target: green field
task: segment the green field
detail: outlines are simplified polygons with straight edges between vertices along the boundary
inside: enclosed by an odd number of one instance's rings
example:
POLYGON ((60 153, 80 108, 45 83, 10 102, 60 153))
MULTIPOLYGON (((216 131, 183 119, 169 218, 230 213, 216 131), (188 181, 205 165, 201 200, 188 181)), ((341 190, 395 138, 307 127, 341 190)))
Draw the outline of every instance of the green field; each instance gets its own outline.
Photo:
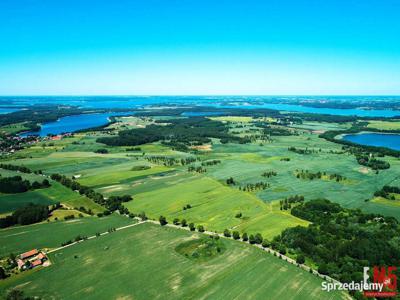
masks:
POLYGON ((225 228, 230 229, 235 229, 243 232, 254 233, 261 232, 264 237, 271 238, 278 234, 284 229, 288 227, 300 225, 306 226, 309 223, 280 210, 269 203, 265 203, 250 193, 240 191, 223 185, 217 181, 204 176, 194 176, 190 178, 187 178, 182 182, 146 192, 136 194, 134 200, 126 204, 126 207, 132 211, 137 212, 145 211, 148 216, 156 218, 161 215, 166 216, 171 222, 173 218, 185 219, 189 222, 193 222, 205 226, 208 230, 222 232, 225 228), (240 212, 244 217, 235 219, 235 215, 240 212), (191 204, 191 209, 183 210, 183 206, 191 204))
POLYGON ((396 121, 368 121, 368 126, 366 127, 373 128, 383 130, 400 130, 400 122, 396 121))
POLYGON ((151 224, 143 224, 128 229, 90 240, 56 252, 50 255, 52 266, 39 270, 34 270, 1 282, 0 288, 3 292, 16 286, 23 290, 27 295, 38 296, 44 299, 209 299, 311 299, 340 299, 345 297, 338 293, 329 293, 321 291, 321 279, 256 248, 230 240, 224 240, 227 249, 221 254, 208 260, 199 262, 187 258, 174 250, 177 246, 199 236, 199 234, 151 224))
POLYGON ((61 246, 62 243, 72 239, 79 235, 86 236, 94 235, 98 232, 104 232, 113 227, 119 227, 131 224, 133 220, 116 214, 109 216, 100 218, 96 217, 88 217, 66 221, 56 221, 48 223, 46 222, 25 226, 20 226, 12 227, 0 230, 0 258, 11 253, 18 254, 36 248, 55 248, 61 246))
POLYGON ((9 134, 13 134, 24 131, 29 130, 29 128, 25 126, 25 122, 20 122, 22 123, 18 123, 2 126, 0 128, 0 133, 9 134))
MULTIPOLYGON (((50 188, 39 189, 23 193, 13 194, 4 194, 0 193, 0 213, 10 212, 29 203, 48 205, 60 202, 65 204, 70 207, 80 207, 82 206, 92 210, 95 213, 104 211, 104 208, 94 202, 86 197, 79 194, 63 186, 57 182, 50 180, 51 184, 50 188)), ((41 182, 47 177, 40 176, 40 175, 20 173, 8 170, 0 169, 0 176, 6 177, 19 175, 28 180, 41 182)))

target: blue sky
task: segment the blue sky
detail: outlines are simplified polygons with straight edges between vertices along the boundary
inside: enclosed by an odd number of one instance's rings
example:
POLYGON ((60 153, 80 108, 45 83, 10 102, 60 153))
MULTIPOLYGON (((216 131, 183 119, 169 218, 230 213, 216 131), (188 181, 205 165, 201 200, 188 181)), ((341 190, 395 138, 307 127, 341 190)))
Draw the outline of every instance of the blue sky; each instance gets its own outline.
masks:
POLYGON ((122 1, 62 0, 1 0, 0 5, 0 95, 88 95, 97 94, 164 95, 200 95, 213 94, 270 95, 341 94, 400 95, 400 1, 390 0, 296 0, 265 1, 247 0, 163 0, 122 1))

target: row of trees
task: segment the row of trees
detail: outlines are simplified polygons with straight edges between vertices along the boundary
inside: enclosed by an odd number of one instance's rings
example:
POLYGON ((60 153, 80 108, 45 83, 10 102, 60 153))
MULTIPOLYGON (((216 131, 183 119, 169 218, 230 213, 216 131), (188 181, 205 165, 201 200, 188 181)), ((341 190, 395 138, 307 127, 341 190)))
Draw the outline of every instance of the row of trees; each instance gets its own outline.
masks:
POLYGON ((270 187, 270 184, 267 182, 258 182, 254 183, 248 183, 242 186, 239 186, 239 190, 243 191, 252 192, 262 190, 264 190, 270 187))
POLYGON ((112 196, 107 199, 101 194, 97 192, 95 192, 92 188, 82 185, 78 182, 71 179, 63 175, 57 174, 52 174, 51 179, 56 181, 69 188, 72 190, 77 191, 81 194, 91 199, 95 202, 105 207, 110 212, 118 210, 123 214, 129 214, 128 210, 121 204, 124 202, 132 201, 132 197, 130 195, 118 196, 112 196))
POLYGON ((9 164, 5 164, 1 163, 0 166, 0 168, 13 171, 18 171, 20 172, 29 174, 33 172, 28 168, 24 166, 21 166, 9 164))
POLYGON ((321 172, 319 171, 315 173, 313 173, 308 170, 296 170, 296 178, 301 179, 309 179, 307 180, 321 179, 322 177, 326 177, 327 179, 337 181, 335 182, 339 182, 347 179, 346 178, 346 177, 336 173, 332 174, 328 174, 325 172, 321 172))
POLYGON ((199 158, 192 156, 191 156, 184 158, 178 158, 166 156, 146 156, 145 159, 152 163, 167 166, 171 166, 182 165, 182 166, 190 164, 195 162, 199 160, 199 158))
POLYGON ((221 161, 219 160, 206 160, 208 161, 204 161, 200 164, 203 166, 211 166, 216 165, 221 163, 221 161))
POLYGON ((202 167, 203 166, 197 166, 199 167, 193 166, 189 166, 188 168, 188 172, 206 173, 207 171, 207 169, 202 167))
POLYGON ((266 171, 262 173, 261 176, 268 178, 275 176, 277 176, 277 172, 275 171, 266 171))
POLYGON ((316 153, 316 151, 315 150, 311 150, 306 147, 305 149, 297 148, 293 146, 292 146, 288 148, 288 151, 294 152, 298 154, 306 155, 314 153, 316 153))

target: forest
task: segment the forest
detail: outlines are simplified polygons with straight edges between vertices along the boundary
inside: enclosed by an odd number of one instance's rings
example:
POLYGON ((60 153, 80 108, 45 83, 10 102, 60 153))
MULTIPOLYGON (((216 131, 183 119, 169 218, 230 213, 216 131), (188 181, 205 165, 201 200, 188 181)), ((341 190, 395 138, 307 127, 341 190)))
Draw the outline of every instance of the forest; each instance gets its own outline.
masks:
POLYGON ((187 150, 189 146, 202 144, 211 142, 211 138, 217 138, 232 142, 243 142, 245 139, 228 134, 228 128, 221 122, 215 121, 202 117, 192 117, 194 118, 182 119, 176 119, 170 120, 168 125, 157 125, 153 124, 143 128, 120 131, 117 137, 104 137, 97 139, 97 142, 112 146, 135 146, 158 141, 163 141, 168 143, 168 145, 178 150, 187 150))
POLYGON ((0 219, 0 228, 4 228, 18 224, 21 225, 26 225, 36 223, 45 220, 48 216, 50 212, 48 206, 46 205, 32 204, 32 203, 28 205, 17 209, 10 215, 0 219))
POLYGON ((24 179, 20 176, 14 176, 10 177, 0 177, 0 192, 9 194, 26 192, 29 190, 33 190, 41 188, 45 188, 50 187, 50 182, 46 179, 44 179, 40 184, 37 180, 32 183, 27 180, 22 180, 24 179))
POLYGON ((295 216, 313 222, 308 228, 299 226, 286 229, 271 242, 272 247, 284 253, 288 252, 304 256, 317 264, 319 273, 336 278, 342 282, 359 281, 363 278, 363 267, 378 265, 384 266, 397 265, 400 258, 400 248, 399 237, 400 227, 398 221, 392 217, 387 217, 375 214, 367 214, 357 210, 344 208, 337 204, 324 199, 316 199, 298 205, 292 208, 291 213, 295 216))

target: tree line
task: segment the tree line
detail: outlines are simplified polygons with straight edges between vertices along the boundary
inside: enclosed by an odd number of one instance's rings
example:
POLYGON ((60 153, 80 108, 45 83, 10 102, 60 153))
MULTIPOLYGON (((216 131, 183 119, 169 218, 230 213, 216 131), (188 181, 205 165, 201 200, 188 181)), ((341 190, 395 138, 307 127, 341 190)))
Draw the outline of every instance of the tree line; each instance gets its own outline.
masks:
POLYGON ((41 183, 37 181, 32 182, 32 184, 29 180, 25 180, 20 176, 19 175, 10 177, 1 177, 1 174, 0 177, 0 192, 3 193, 11 194, 18 193, 23 193, 28 191, 37 189, 50 187, 50 182, 46 179, 44 179, 41 183))
POLYGON ((27 225, 35 223, 40 222, 48 218, 50 211, 47 205, 43 205, 30 203, 26 206, 17 209, 10 215, 0 219, 0 228, 4 228, 19 224, 20 225, 27 225))
POLYGON ((78 182, 67 177, 63 175, 57 174, 52 174, 51 179, 56 181, 69 188, 74 191, 78 191, 81 195, 85 195, 87 197, 91 199, 95 202, 103 206, 110 212, 118 210, 124 214, 129 213, 126 208, 121 203, 132 200, 132 197, 130 195, 118 196, 111 196, 107 199, 101 194, 93 190, 92 188, 82 185, 78 182))

